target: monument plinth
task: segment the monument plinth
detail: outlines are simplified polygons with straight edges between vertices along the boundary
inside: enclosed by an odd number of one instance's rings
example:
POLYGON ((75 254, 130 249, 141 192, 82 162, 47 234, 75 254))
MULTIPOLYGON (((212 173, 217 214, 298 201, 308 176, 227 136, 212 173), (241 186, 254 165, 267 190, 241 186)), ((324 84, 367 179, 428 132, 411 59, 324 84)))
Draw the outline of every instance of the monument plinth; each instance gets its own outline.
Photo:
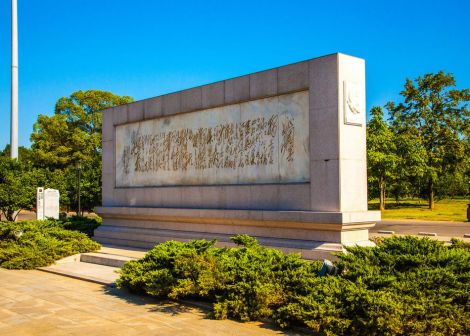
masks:
POLYGON ((103 218, 103 225, 94 232, 97 241, 118 245, 149 247, 166 240, 217 239, 221 245, 230 245, 230 236, 243 233, 256 236, 262 244, 288 251, 299 251, 307 258, 318 258, 329 252, 342 250, 343 245, 368 244, 368 230, 380 217, 380 213, 367 211, 365 72, 364 60, 341 54, 334 54, 108 109, 103 112, 103 206, 95 209, 103 218))

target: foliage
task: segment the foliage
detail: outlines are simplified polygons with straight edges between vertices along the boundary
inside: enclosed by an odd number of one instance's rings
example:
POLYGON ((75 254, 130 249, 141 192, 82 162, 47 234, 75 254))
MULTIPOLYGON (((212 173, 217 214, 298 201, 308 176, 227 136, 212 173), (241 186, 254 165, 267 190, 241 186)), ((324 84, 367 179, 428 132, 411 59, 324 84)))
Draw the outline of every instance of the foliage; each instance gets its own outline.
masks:
POLYGON ((372 117, 367 126, 367 149, 368 171, 368 177, 369 183, 377 183, 379 194, 379 210, 385 210, 385 194, 386 186, 395 176, 399 159, 397 152, 397 145, 394 138, 394 134, 384 119, 382 108, 374 106, 371 110, 372 117))
POLYGON ((58 100, 55 107, 55 112, 54 116, 39 115, 38 119, 31 134, 32 148, 35 160, 35 165, 50 171, 50 184, 57 186, 63 196, 60 205, 76 209, 77 196, 76 174, 75 162, 82 161, 81 178, 81 201, 82 209, 90 211, 101 202, 101 139, 102 123, 101 110, 114 106, 128 103, 134 100, 130 97, 116 95, 110 92, 96 90, 76 91, 68 97, 63 97, 58 100))
POLYGON ((99 217, 91 217, 73 216, 68 218, 64 221, 57 221, 59 225, 65 229, 70 230, 78 231, 84 233, 89 237, 93 237, 94 233, 94 230, 102 224, 102 219, 99 217))
POLYGON ((42 184, 46 179, 44 172, 38 169, 35 169, 21 161, 18 161, 5 156, 0 156, 0 210, 7 220, 14 221, 20 210, 26 209, 30 210, 35 206, 36 200, 36 186, 42 184))
POLYGON ((32 148, 38 164, 51 168, 64 168, 78 160, 85 162, 92 162, 101 156, 101 129, 102 125, 101 110, 133 101, 132 97, 115 95, 110 92, 96 90, 76 91, 68 97, 63 97, 58 100, 55 107, 55 112, 53 116, 40 115, 34 126, 34 130, 31 136, 32 148))
POLYGON ((470 113, 466 105, 470 99, 470 89, 455 89, 456 82, 452 74, 447 74, 441 71, 437 73, 432 73, 417 77, 414 82, 408 78, 402 92, 403 102, 396 104, 392 102, 386 104, 391 116, 392 125, 395 133, 413 137, 417 142, 418 146, 422 148, 424 155, 424 179, 430 208, 434 208, 434 197, 436 190, 436 183, 443 178, 446 174, 455 172, 459 164, 469 155, 468 149, 468 134, 470 126, 470 113))
POLYGON ((64 229, 59 221, 24 221, 22 222, 0 222, 0 267, 11 269, 32 269, 47 266, 52 264, 57 260, 74 254, 95 251, 99 249, 100 245, 88 238, 86 234, 81 232, 64 229), (23 233, 19 238, 15 238, 15 233, 22 229, 23 233))
POLYGON ((165 298, 199 298, 214 302, 214 316, 219 319, 230 317, 244 321, 271 319, 282 327, 302 325, 322 335, 411 335, 416 334, 451 335, 468 334, 470 330, 470 252, 468 244, 454 240, 451 246, 425 238, 405 237, 394 237, 377 241, 377 247, 348 247, 348 253, 339 255, 338 267, 344 270, 340 276, 317 277, 320 263, 307 261, 294 254, 287 255, 278 251, 259 246, 254 238, 246 236, 236 236, 233 240, 242 246, 235 248, 214 248, 214 241, 197 240, 187 243, 171 241, 156 246, 141 260, 128 262, 122 269, 118 285, 137 292, 165 298))
MULTIPOLYGON (((23 163, 32 164, 34 161, 32 150, 23 146, 19 146, 18 149, 18 156, 19 160, 23 162, 23 163)), ((7 144, 2 152, 1 150, 0 152, 0 156, 9 157, 10 157, 10 144, 7 144)))
POLYGON ((122 267, 118 286, 128 288, 136 292, 145 293, 159 297, 168 297, 173 299, 189 297, 215 301, 214 313, 217 318, 231 317, 246 321, 270 317, 275 309, 280 306, 287 300, 294 280, 319 271, 319 264, 301 260, 299 255, 286 255, 279 251, 259 246, 254 238, 246 236, 237 236, 233 240, 241 244, 240 248, 214 248, 215 241, 198 240, 187 243, 171 241, 156 246, 141 260, 129 262, 122 267))

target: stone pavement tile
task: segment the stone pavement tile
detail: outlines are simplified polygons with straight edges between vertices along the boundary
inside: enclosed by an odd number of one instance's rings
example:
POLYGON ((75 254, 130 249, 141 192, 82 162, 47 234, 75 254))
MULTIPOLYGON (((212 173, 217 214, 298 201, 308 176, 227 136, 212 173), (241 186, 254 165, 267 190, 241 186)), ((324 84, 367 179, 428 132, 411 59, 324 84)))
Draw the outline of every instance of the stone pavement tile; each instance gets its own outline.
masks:
POLYGON ((75 328, 67 328, 63 327, 60 329, 66 331, 69 335, 86 336, 102 335, 117 336, 121 336, 127 335, 131 336, 152 335, 160 335, 160 333, 155 333, 151 334, 147 333, 142 333, 141 331, 128 327, 120 325, 121 324, 102 324, 91 326, 79 326, 75 328))
MULTIPOLYGON (((24 320, 15 322, 22 322, 20 323, 3 322, 0 326, 0 335, 4 336, 15 335, 60 335, 60 333, 54 333, 58 329, 54 325, 45 321, 35 322, 28 319, 24 320)), ((67 335, 67 333, 63 333, 63 335, 67 335)))
POLYGON ((286 333, 264 327, 262 323, 240 323, 230 320, 218 321, 206 319, 206 311, 172 302, 158 301, 154 298, 133 295, 125 291, 117 289, 37 271, 9 271, 0 269, 0 282, 6 284, 0 288, 0 336, 21 335, 47 336, 54 335, 84 335, 139 336, 156 335, 161 336, 196 335, 250 336, 277 335, 285 335, 286 333))

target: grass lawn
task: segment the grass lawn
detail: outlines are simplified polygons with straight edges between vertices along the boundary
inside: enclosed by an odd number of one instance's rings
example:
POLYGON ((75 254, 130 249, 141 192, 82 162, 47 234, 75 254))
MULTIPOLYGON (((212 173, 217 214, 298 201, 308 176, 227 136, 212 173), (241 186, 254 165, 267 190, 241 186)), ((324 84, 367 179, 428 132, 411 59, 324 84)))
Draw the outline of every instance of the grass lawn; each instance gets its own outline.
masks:
MULTIPOLYGON (((416 199, 403 199, 397 204, 394 199, 387 199, 386 204, 386 210, 382 212, 382 219, 410 219, 425 220, 448 221, 466 221, 466 213, 467 205, 470 201, 468 198, 460 198, 458 199, 447 199, 436 201, 434 210, 429 210, 427 202, 428 201, 416 199)), ((374 199, 369 202, 369 210, 378 210, 378 199, 374 199)))

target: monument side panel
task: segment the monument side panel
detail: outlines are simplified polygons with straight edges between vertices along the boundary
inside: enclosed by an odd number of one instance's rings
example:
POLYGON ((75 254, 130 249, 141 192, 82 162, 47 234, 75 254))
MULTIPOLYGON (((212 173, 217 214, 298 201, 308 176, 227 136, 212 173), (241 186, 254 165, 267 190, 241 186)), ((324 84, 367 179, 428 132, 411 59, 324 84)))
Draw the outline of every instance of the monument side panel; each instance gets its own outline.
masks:
POLYGON ((338 54, 334 54, 310 60, 309 65, 309 103, 310 153, 310 183, 311 206, 309 210, 316 211, 336 212, 340 210, 340 196, 338 187, 340 182, 339 161, 339 137, 338 126, 339 122, 338 109, 338 54))
POLYGON ((102 205, 112 206, 117 204, 114 192, 115 177, 114 154, 115 128, 113 118, 114 120, 114 113, 119 107, 111 108, 102 111, 102 205))
POLYGON ((340 147, 339 145, 340 157, 340 171, 341 179, 339 188, 341 197, 341 205, 340 210, 345 212, 350 211, 367 211, 367 174, 366 139, 366 103, 365 80, 365 60, 343 54, 339 54, 339 94, 338 98, 340 109, 339 117, 340 147))

